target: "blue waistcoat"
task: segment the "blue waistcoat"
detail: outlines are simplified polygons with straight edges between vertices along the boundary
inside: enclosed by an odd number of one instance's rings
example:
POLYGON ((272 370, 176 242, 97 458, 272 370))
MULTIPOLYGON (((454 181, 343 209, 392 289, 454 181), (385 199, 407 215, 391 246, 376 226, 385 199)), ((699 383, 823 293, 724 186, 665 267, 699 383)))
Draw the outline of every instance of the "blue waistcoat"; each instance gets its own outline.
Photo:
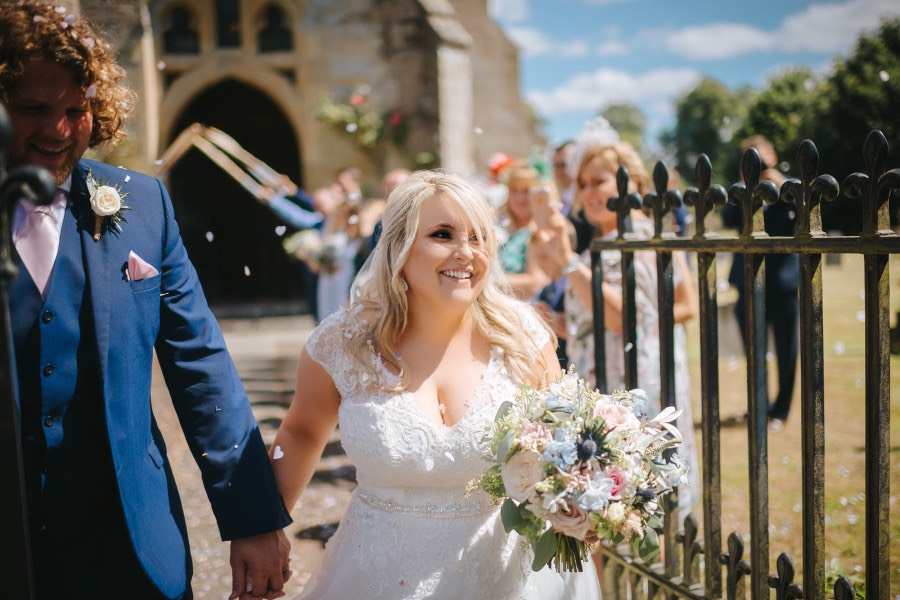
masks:
POLYGON ((30 524, 33 529, 48 529, 63 536, 80 535, 120 511, 115 503, 118 496, 111 462, 101 396, 99 392, 96 354, 89 337, 82 339, 81 330, 90 331, 92 319, 78 234, 71 207, 67 207, 61 230, 60 246, 47 291, 47 299, 43 300, 29 273, 16 254, 19 272, 10 289, 10 306, 22 415, 22 430, 30 524))

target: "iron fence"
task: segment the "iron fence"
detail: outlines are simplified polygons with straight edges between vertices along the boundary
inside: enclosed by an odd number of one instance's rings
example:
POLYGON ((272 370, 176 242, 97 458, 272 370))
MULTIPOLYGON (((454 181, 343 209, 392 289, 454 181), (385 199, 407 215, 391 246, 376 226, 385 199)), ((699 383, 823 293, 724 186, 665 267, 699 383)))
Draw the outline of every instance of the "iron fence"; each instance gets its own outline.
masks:
MULTIPOLYGON (((831 175, 818 175, 818 150, 810 140, 803 141, 796 156, 800 179, 789 179, 778 188, 771 181, 760 181, 761 161, 755 149, 746 150, 740 163, 741 181, 727 188, 711 184, 711 161, 702 154, 696 164, 697 187, 686 190, 682 199, 695 212, 696 233, 692 238, 679 238, 663 232, 663 217, 682 201, 680 192, 668 189, 668 172, 661 162, 653 172, 654 192, 643 197, 628 192, 629 176, 623 167, 617 174, 618 197, 610 199, 608 207, 618 213, 619 238, 611 241, 595 240, 592 245, 594 340, 604 340, 603 269, 601 251, 616 250, 622 252, 623 302, 622 314, 626 388, 638 387, 634 255, 636 251, 656 252, 659 309, 661 406, 674 406, 674 304, 672 252, 681 251, 696 254, 699 299, 700 389, 702 413, 702 533, 693 513, 678 524, 677 494, 669 494, 663 533, 663 558, 646 564, 622 547, 602 546, 604 599, 633 598, 745 598, 748 586, 753 599, 775 597, 779 600, 824 597, 826 585, 824 471, 825 404, 822 271, 824 254, 861 254, 864 258, 865 324, 865 583, 867 599, 889 599, 889 444, 890 398, 888 257, 900 251, 900 238, 889 228, 889 200, 892 193, 900 193, 900 169, 885 169, 889 145, 881 131, 872 131, 863 148, 866 173, 853 173, 843 183, 843 194, 860 202, 864 228, 857 236, 827 236, 822 228, 821 205, 838 197, 840 186, 831 175), (768 396, 766 374, 765 254, 799 254, 801 444, 802 460, 802 582, 797 582, 791 557, 783 552, 775 560, 776 573, 770 573, 768 490, 768 396), (741 534, 733 531, 723 541, 720 423, 718 312, 716 257, 716 252, 744 253, 745 325, 747 356, 747 378, 750 541, 748 552, 741 534), (763 206, 777 202, 796 203, 797 231, 793 237, 773 237, 764 232, 763 206), (742 229, 735 238, 705 231, 705 216, 727 202, 737 205, 742 212, 742 229), (626 230, 626 214, 644 203, 653 209, 656 234, 650 239, 631 239, 626 230)), ((597 386, 606 390, 605 343, 595 342, 597 386)), ((833 586, 836 600, 854 599, 856 590, 843 576, 833 586)))

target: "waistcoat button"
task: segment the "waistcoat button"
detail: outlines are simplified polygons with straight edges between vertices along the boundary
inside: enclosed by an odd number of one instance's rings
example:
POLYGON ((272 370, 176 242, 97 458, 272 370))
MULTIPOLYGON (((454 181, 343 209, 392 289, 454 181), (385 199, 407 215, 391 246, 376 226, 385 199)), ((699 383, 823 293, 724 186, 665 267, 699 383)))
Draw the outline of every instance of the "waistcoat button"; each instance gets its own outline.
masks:
POLYGON ((53 373, 55 369, 54 365, 50 364, 48 364, 44 366, 43 371, 44 376, 49 376, 53 373))

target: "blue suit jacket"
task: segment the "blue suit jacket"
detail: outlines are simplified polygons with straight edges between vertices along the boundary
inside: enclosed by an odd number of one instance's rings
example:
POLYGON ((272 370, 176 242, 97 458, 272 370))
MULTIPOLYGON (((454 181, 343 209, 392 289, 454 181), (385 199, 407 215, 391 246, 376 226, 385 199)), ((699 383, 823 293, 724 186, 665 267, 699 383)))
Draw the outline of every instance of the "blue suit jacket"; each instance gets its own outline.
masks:
POLYGON ((154 348, 189 447, 198 464, 223 539, 233 539, 280 529, 291 521, 278 492, 264 446, 241 381, 227 351, 220 328, 210 312, 195 271, 187 257, 166 191, 159 180, 85 159, 74 170, 70 201, 79 225, 80 246, 93 317, 93 332, 80 331, 82 338, 95 338, 96 361, 113 464, 128 531, 137 555, 150 579, 170 598, 181 594, 187 586, 186 534, 163 442, 151 414, 150 391, 154 348), (96 180, 106 180, 127 194, 122 230, 108 229, 99 241, 93 240, 94 219, 85 182, 88 168, 96 180), (125 268, 131 250, 158 270, 160 275, 137 281, 128 281, 125 268))

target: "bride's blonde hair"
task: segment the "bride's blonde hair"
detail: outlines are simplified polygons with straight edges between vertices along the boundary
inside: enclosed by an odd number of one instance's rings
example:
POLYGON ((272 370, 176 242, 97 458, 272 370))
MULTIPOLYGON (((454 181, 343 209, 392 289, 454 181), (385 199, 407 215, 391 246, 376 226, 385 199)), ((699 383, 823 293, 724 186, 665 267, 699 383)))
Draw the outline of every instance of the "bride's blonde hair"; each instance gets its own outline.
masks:
MULTIPOLYGON (((392 192, 387 200, 382 218, 383 232, 361 278, 355 285, 354 298, 361 306, 366 322, 360 335, 353 336, 349 341, 350 351, 363 364, 371 364, 372 345, 392 371, 401 375, 395 389, 406 389, 411 378, 398 354, 398 343, 407 326, 409 305, 401 273, 416 238, 422 205, 427 200, 439 194, 451 199, 463 210, 489 259, 487 281, 481 293, 468 310, 475 330, 491 344, 503 350, 507 367, 514 381, 537 386, 542 384, 547 368, 539 346, 529 336, 520 316, 522 302, 516 299, 507 283, 498 259, 498 242, 496 234, 497 215, 478 191, 460 177, 436 171, 420 171, 409 177, 392 192)), ((555 346, 556 338, 551 329, 540 319, 555 346)))

